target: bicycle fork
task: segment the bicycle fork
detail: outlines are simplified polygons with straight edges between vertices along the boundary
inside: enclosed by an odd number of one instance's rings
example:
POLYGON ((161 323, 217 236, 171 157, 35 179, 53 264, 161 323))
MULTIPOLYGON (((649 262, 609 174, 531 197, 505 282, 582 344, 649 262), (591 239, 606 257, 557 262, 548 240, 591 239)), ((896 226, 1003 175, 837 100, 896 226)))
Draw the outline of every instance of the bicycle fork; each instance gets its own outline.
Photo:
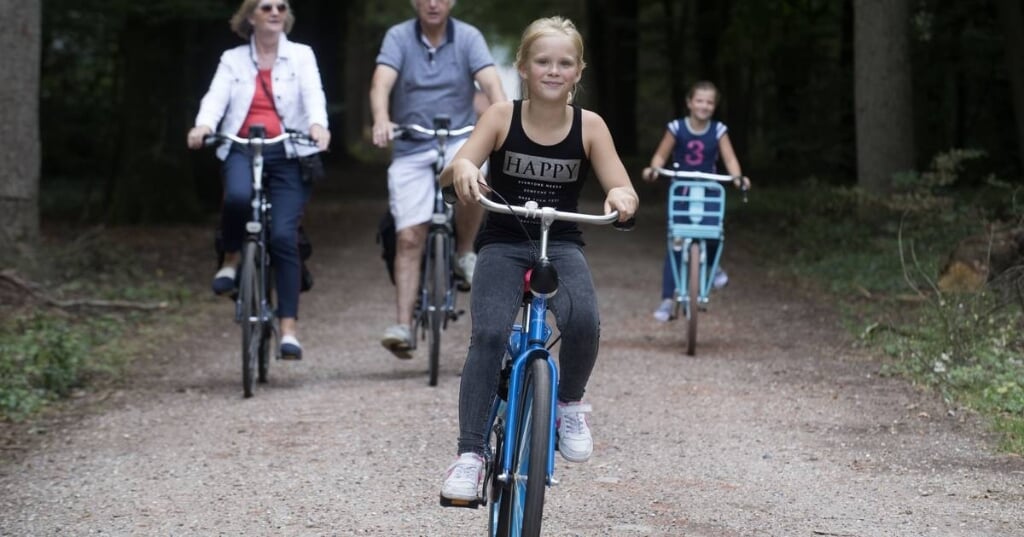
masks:
MULTIPOLYGON (((513 326, 508 345, 509 356, 516 357, 511 365, 508 383, 508 399, 520 399, 526 371, 533 360, 545 360, 549 369, 551 382, 550 420, 547 426, 549 428, 546 471, 546 484, 550 486, 558 485, 558 481, 554 476, 555 424, 557 403, 558 369, 545 345, 553 331, 546 325, 546 299, 535 296, 530 302, 525 321, 527 331, 523 333, 523 325, 517 324, 513 326)), ((501 461, 501 469, 496 479, 503 483, 509 483, 512 471, 511 467, 516 446, 509 440, 515 437, 519 421, 523 419, 519 414, 519 404, 507 404, 504 427, 505 441, 502 446, 501 461)))

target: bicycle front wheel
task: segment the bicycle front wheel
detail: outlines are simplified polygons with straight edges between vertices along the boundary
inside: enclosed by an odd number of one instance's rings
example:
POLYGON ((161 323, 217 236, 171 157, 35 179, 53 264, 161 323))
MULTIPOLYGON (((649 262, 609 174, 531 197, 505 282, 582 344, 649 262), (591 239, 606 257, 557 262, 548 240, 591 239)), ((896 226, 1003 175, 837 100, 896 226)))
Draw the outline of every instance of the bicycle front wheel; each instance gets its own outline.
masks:
POLYGON ((688 296, 687 313, 687 354, 691 356, 695 355, 697 336, 698 317, 700 293, 701 288, 700 281, 700 245, 696 240, 690 243, 689 251, 687 287, 688 296))
POLYGON ((526 374, 520 400, 518 426, 512 441, 516 444, 513 451, 512 472, 508 482, 502 492, 500 499, 497 535, 504 537, 520 536, 535 537, 540 535, 547 476, 547 465, 551 439, 551 406, 553 394, 549 365, 546 359, 536 359, 531 361, 526 374))
POLYGON ((427 268, 429 272, 425 281, 430 287, 427 294, 429 303, 428 320, 428 377, 429 386, 436 386, 438 379, 440 352, 441 331, 446 317, 446 299, 448 283, 448 272, 446 251, 448 246, 446 236, 441 233, 435 233, 432 237, 429 245, 431 258, 427 268))
MULTIPOLYGON (((258 383, 266 383, 268 379, 274 329, 270 319, 266 319, 261 324, 260 334, 261 338, 258 357, 258 383)), ((269 270, 264 271, 265 275, 263 286, 263 290, 267 311, 274 311, 272 285, 273 271, 269 270)))
POLYGON ((255 242, 247 241, 244 246, 239 283, 239 317, 242 335, 242 377, 244 397, 252 397, 257 374, 256 369, 261 344, 263 340, 263 328, 260 309, 261 299, 261 289, 256 259, 259 248, 255 242))

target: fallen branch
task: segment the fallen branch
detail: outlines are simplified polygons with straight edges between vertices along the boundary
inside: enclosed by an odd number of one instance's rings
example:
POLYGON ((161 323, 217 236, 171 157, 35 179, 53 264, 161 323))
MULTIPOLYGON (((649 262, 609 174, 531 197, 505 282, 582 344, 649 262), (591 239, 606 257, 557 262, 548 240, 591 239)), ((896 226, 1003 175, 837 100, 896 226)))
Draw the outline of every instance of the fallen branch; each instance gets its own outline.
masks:
POLYGON ((151 310, 165 309, 169 304, 165 301, 154 303, 148 303, 120 300, 86 299, 58 300, 41 291, 38 285, 22 278, 13 270, 0 271, 0 280, 5 282, 25 292, 34 298, 48 305, 62 309, 71 309, 84 307, 122 309, 151 310))

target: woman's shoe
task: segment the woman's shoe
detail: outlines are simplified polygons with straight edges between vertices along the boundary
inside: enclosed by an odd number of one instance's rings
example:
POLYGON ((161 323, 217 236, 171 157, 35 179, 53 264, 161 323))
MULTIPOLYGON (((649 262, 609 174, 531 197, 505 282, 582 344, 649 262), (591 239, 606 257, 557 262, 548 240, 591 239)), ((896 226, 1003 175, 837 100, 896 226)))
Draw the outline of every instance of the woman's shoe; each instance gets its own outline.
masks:
POLYGON ((233 293, 235 289, 236 268, 232 267, 222 267, 215 275, 212 285, 213 292, 217 295, 227 295, 233 293))
POLYGON ((280 347, 281 359, 286 360, 302 360, 302 348, 296 337, 292 335, 286 335, 281 338, 280 347))

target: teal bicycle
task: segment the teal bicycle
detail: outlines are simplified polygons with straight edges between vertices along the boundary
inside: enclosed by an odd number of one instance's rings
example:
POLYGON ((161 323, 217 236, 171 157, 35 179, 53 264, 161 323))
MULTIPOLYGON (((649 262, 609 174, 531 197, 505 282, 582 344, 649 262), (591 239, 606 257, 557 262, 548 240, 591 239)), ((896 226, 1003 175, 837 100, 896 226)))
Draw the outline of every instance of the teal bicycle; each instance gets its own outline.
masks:
POLYGON ((675 284, 675 306, 672 318, 679 317, 680 310, 687 321, 687 355, 695 355, 696 349, 699 311, 706 309, 724 245, 724 214, 726 199, 724 187, 718 183, 732 182, 740 178, 734 176, 701 172, 672 170, 661 168, 654 168, 659 175, 672 179, 668 197, 668 215, 667 246, 671 269, 675 284), (718 241, 718 246, 713 253, 709 251, 709 242, 713 240, 718 241))
POLYGON ((620 229, 631 229, 632 221, 619 224, 617 211, 604 215, 591 215, 560 211, 528 202, 523 206, 504 205, 480 196, 479 201, 486 210, 540 220, 539 259, 525 277, 521 323, 513 325, 507 346, 498 389, 488 422, 489 440, 485 455, 485 476, 482 497, 470 502, 441 498, 441 506, 477 508, 482 505, 488 506, 488 535, 492 537, 536 537, 540 534, 546 487, 557 484, 554 473, 556 397, 558 381, 558 371, 550 351, 552 330, 546 322, 547 300, 558 291, 558 274, 547 258, 548 234, 551 224, 557 220, 596 224, 613 224, 620 229))

